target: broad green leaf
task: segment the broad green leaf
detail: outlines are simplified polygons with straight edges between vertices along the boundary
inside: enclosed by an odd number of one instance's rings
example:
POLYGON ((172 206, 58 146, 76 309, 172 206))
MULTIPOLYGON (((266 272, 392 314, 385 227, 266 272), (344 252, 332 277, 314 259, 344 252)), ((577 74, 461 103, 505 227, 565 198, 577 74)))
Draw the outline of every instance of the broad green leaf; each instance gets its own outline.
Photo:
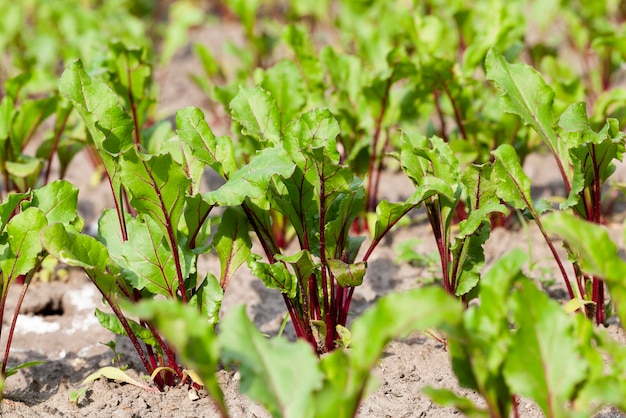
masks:
POLYGON ((43 167, 43 161, 37 158, 21 155, 18 161, 5 161, 5 167, 6 171, 9 175, 11 180, 20 192, 25 192, 29 189, 35 188, 38 177, 43 167))
POLYGON ((33 191, 33 195, 30 206, 34 206, 43 211, 47 218, 49 223, 53 223, 57 222, 64 223, 69 223, 75 220, 77 216, 78 200, 78 190, 75 186, 68 182, 63 180, 57 180, 33 191))
POLYGON ((352 264, 348 264, 338 259, 330 259, 326 262, 338 284, 343 287, 355 287, 361 285, 366 271, 367 262, 360 262, 352 264))
POLYGON ((477 285, 485 262, 485 258, 483 246, 489 237, 490 233, 490 224, 483 218, 482 226, 472 231, 470 235, 455 238, 455 242, 451 247, 453 258, 458 267, 454 278, 456 288, 454 293, 458 296, 465 295, 477 285))
MULTIPOLYGON (((117 96, 105 83, 89 76, 85 70, 81 61, 79 60, 70 63, 59 80, 59 89, 62 95, 72 102, 84 121, 97 148, 105 151, 111 155, 118 155, 130 147, 133 143, 132 134, 134 127, 132 120, 122 109, 119 105, 117 96)), ((112 172, 111 158, 101 154, 108 171, 112 172)))
POLYGON ((108 48, 109 52, 112 56, 109 62, 109 67, 110 81, 118 96, 124 98, 127 102, 127 108, 135 107, 134 117, 137 117, 137 126, 144 127, 148 107, 155 100, 151 98, 150 90, 152 81, 152 68, 149 62, 146 48, 128 47, 122 42, 116 41, 110 43, 108 48))
POLYGON ((309 276, 314 273, 316 266, 313 260, 309 251, 305 250, 302 250, 290 256, 276 255, 276 260, 289 264, 292 266, 297 277, 302 280, 308 280, 309 276))
MULTIPOLYGON (((312 41, 311 36, 307 30, 298 26, 292 25, 288 25, 283 34, 283 38, 292 49, 297 59, 298 64, 302 70, 302 76, 306 81, 307 86, 312 90, 321 90, 325 89, 324 82, 324 74, 318 56, 312 41)), ((305 3, 310 4, 310 2, 305 3)))
POLYGON ((249 257, 248 266, 252 274, 261 279, 267 288, 273 289, 277 289, 288 297, 292 299, 296 297, 298 288, 298 282, 296 277, 294 277, 284 264, 279 262, 271 264, 259 261, 258 256, 249 257))
POLYGON ((199 312, 212 324, 217 324, 219 319, 219 315, 224 295, 224 291, 220 285, 219 280, 211 273, 207 273, 206 277, 199 286, 192 298, 190 298, 188 304, 191 306, 197 307, 199 312))
POLYGON ((607 231, 601 226, 587 222, 570 214, 559 212, 547 215, 543 219, 544 226, 548 232, 555 233, 564 238, 570 251, 574 253, 582 271, 587 274, 596 276, 605 280, 614 299, 618 314, 622 321, 626 321, 626 288, 624 281, 626 274, 626 262, 618 256, 618 248, 609 236, 607 231))
MULTIPOLYGON (((106 313, 97 308, 95 309, 95 315, 101 326, 117 335, 128 336, 118 317, 112 313, 106 313)), ((146 344, 150 346, 157 346, 157 342, 154 336, 149 329, 126 317, 126 320, 134 335, 146 344)))
POLYGON ((514 295, 512 301, 512 309, 515 322, 519 325, 514 335, 503 370, 505 378, 513 392, 534 399, 547 416, 566 417, 565 405, 574 393, 578 385, 585 377, 587 365, 583 360, 574 335, 572 323, 559 304, 551 300, 529 280, 522 280, 519 289, 514 295))
MULTIPOLYGON (((98 241, 104 244, 112 260, 117 264, 121 266, 126 265, 126 261, 123 257, 122 252, 123 244, 125 240, 123 236, 120 221, 117 212, 113 209, 105 209, 98 221, 98 241)), ((129 214, 125 214, 124 224, 126 224, 132 220, 132 218, 129 214)))
POLYGON ((531 185, 530 180, 526 175, 523 170, 518 159, 518 156, 513 147, 507 144, 503 144, 491 153, 496 157, 494 168, 497 178, 497 195, 503 200, 517 209, 532 209, 532 200, 530 192, 531 185))
POLYGON ((264 72, 261 87, 270 93, 276 100, 281 113, 281 126, 286 127, 288 123, 295 119, 300 111, 306 104, 305 85, 301 74, 296 64, 291 61, 286 60, 282 60, 264 72))
POLYGON ((233 174, 223 186, 212 192, 205 193, 203 197, 209 205, 232 206, 240 205, 246 198, 255 199, 266 195, 271 179, 275 176, 279 176, 283 178, 288 178, 294 173, 295 165, 282 148, 266 148, 253 157, 251 161, 233 174))
POLYGON ((235 272, 248 258, 250 254, 251 242, 249 234, 249 224, 245 215, 241 209, 233 208, 228 207, 224 213, 221 221, 213 240, 215 249, 220 260, 220 284, 222 289, 226 289, 231 279, 235 272))
POLYGON ((6 197, 0 205, 0 231, 2 231, 9 220, 13 214, 15 210, 22 201, 30 197, 31 193, 11 193, 6 197))
POLYGON ((337 258, 342 257, 341 251, 347 248, 347 244, 349 239, 349 232, 352 224, 363 211, 365 207, 365 191, 361 179, 355 178, 350 186, 350 191, 346 193, 341 193, 336 196, 326 214, 325 237, 327 254, 332 258, 337 258))
POLYGON ((276 145, 280 143, 281 124, 279 110, 276 100, 272 97, 270 93, 260 87, 240 87, 239 92, 231 102, 230 107, 232 118, 242 126, 242 134, 250 136, 261 142, 269 142, 276 145))
POLYGON ((322 387, 323 374, 319 370, 316 357, 309 344, 299 341, 292 343, 279 337, 269 340, 262 336, 246 315, 244 306, 233 308, 222 320, 219 341, 222 347, 222 358, 225 363, 236 363, 241 374, 240 391, 255 401, 260 403, 275 417, 301 417, 311 410, 314 392, 322 387), (292 359, 299 359, 295 363, 292 359))
POLYGON ((201 195, 197 194, 192 196, 187 196, 184 211, 184 217, 187 230, 187 235, 188 239, 187 246, 195 253, 203 253, 209 250, 211 245, 209 237, 211 232, 210 227, 211 224, 209 214, 213 207, 209 205, 203 200, 201 195))
POLYGON ((43 246, 49 253, 60 261, 71 266, 81 267, 92 280, 104 295, 108 295, 116 289, 116 278, 113 273, 108 271, 109 255, 105 246, 94 238, 84 234, 79 234, 70 227, 57 223, 48 226, 41 231, 41 241, 43 246))
POLYGON ((126 310, 144 320, 151 321, 165 338, 174 348, 188 369, 192 370, 200 376, 205 388, 221 410, 223 416, 228 416, 223 393, 216 378, 217 365, 220 358, 218 343, 215 335, 214 324, 208 322, 204 316, 200 315, 196 309, 171 300, 151 300, 142 302, 136 305, 124 307, 126 310))
POLYGON ((337 121, 331 112, 327 109, 315 109, 305 113, 297 120, 292 123, 286 128, 283 146, 290 156, 306 174, 313 162, 309 161, 310 153, 315 149, 321 148, 325 149, 330 159, 335 164, 339 162, 339 154, 337 150, 336 138, 340 133, 340 128, 337 121))
POLYGON ((3 289, 7 289, 10 283, 18 276, 27 273, 37 265, 37 260, 39 255, 43 249, 39 236, 41 231, 48 223, 44 213, 39 209, 31 207, 18 214, 11 219, 6 226, 8 246, 4 248, 0 263, 4 284, 3 289))
POLYGON ((92 269, 105 270, 109 260, 109 255, 105 246, 94 238, 88 235, 80 234, 68 227, 58 223, 54 223, 43 229, 41 233, 41 240, 44 247, 48 252, 62 262, 71 266, 81 267, 87 270, 92 269))
MULTIPOLYGON (((127 223, 128 235, 128 241, 123 243, 122 253, 127 262, 126 267, 130 274, 128 278, 136 289, 148 289, 151 293, 174 297, 179 289, 178 272, 173 253, 179 248, 172 249, 169 244, 165 235, 157 223, 149 217, 142 216, 127 223)), ((181 271, 183 278, 187 276, 184 271, 181 271)), ((179 256, 181 260, 184 258, 179 256)))
POLYGON ((504 57, 493 47, 487 54, 485 63, 487 79, 493 81, 503 92, 499 103, 505 112, 517 114, 522 120, 524 124, 531 126, 542 138, 555 155, 560 156, 556 135, 552 126, 554 122, 553 106, 554 92, 545 82, 539 73, 530 66, 523 64, 509 64, 504 57))
POLYGON ((382 354, 385 345, 395 338, 401 338, 412 332, 434 328, 445 330, 456 327, 461 317, 462 307, 459 302, 447 294, 443 289, 436 287, 429 287, 398 293, 394 293, 383 297, 375 305, 354 321, 352 328, 352 335, 351 356, 354 366, 361 370, 367 370, 376 363, 382 354))
POLYGON ((233 146, 230 138, 224 137, 220 137, 216 138, 206 121, 204 115, 200 109, 192 107, 187 107, 177 111, 176 116, 176 120, 177 132, 180 140, 188 143, 193 151, 193 154, 203 162, 212 168, 223 177, 227 177, 231 175, 236 171, 236 167, 233 146))
POLYGON ((55 112, 58 99, 54 97, 37 100, 27 100, 21 104, 19 108, 15 114, 11 123, 11 132, 10 139, 15 155, 19 155, 42 123, 55 112))
POLYGON ((141 155, 133 149, 123 155, 120 164, 122 169, 121 176, 123 182, 131 197, 131 205, 140 213, 145 213, 157 223, 172 246, 177 244, 173 235, 178 226, 183 209, 185 192, 190 183, 181 166, 175 163, 169 154, 148 156, 141 155))
POLYGON ((419 205, 419 203, 391 203, 384 199, 376 206, 376 220, 374 232, 372 239, 374 241, 379 241, 396 223, 412 209, 419 205))

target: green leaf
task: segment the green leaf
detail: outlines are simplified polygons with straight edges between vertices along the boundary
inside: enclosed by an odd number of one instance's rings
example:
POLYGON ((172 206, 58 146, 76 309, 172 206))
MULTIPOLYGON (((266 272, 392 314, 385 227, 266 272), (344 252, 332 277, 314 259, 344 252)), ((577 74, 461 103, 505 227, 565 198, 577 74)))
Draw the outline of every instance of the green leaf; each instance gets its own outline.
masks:
POLYGON ((283 178, 288 178, 294 173, 295 165, 282 148, 266 148, 253 157, 249 163, 235 172, 224 185, 215 191, 203 194, 203 198, 211 205, 230 206, 238 206, 247 198, 253 199, 265 196, 267 192, 271 179, 275 176, 279 176, 283 178))
POLYGON ((543 217, 544 226, 547 231, 555 233, 564 238, 570 251, 574 253, 582 271, 587 274, 599 277, 605 280, 609 288, 611 295, 615 302, 618 314, 622 321, 626 321, 626 288, 624 281, 626 274, 626 263, 619 257, 617 245, 612 241, 607 232, 602 226, 590 223, 572 215, 562 212, 547 215, 543 217))
POLYGON ((566 416, 565 405, 574 393, 577 386, 585 377, 587 366, 582 357, 573 332, 572 323, 559 304, 551 300, 529 280, 523 280, 512 300, 512 311, 518 327, 517 332, 513 334, 513 338, 504 367, 504 376, 512 391, 535 400, 547 416, 566 416))
POLYGON ((120 164, 122 169, 121 176, 123 182, 131 197, 131 204, 140 213, 147 214, 158 224, 171 245, 175 246, 177 242, 170 240, 179 223, 185 201, 184 196, 190 181, 183 171, 181 166, 175 163, 169 154, 148 156, 140 154, 133 149, 123 155, 120 164))
POLYGON ((192 306, 197 307, 199 312, 212 324, 217 324, 219 319, 219 313, 221 308, 224 295, 224 291, 220 285, 219 280, 211 273, 207 273, 206 277, 199 286, 192 298, 189 299, 189 305, 192 306))
POLYGON ((250 254, 251 242, 249 234, 249 224, 245 215, 241 209, 231 208, 227 208, 222 217, 222 220, 215 235, 213 240, 215 249, 220 260, 220 284, 222 289, 226 289, 234 273, 248 258, 250 254))
MULTIPOLYGON (((131 273, 128 278, 136 289, 147 289, 153 293, 174 297, 179 287, 178 274, 173 252, 180 250, 176 248, 172 249, 167 241, 166 237, 157 223, 149 217, 141 216, 127 223, 128 239, 123 245, 122 253, 127 262, 125 268, 131 273)), ((183 278, 187 276, 186 272, 182 272, 183 278)), ((180 256, 181 260, 185 258, 180 256)))
POLYGON ((532 200, 530 192, 531 185, 530 180, 523 171, 514 148, 507 144, 503 144, 491 153, 496 157, 494 168, 497 178, 497 195, 503 200, 517 209, 532 209, 532 200))
POLYGON ((43 249, 39 236, 41 231, 48 223, 44 213, 40 210, 36 208, 29 208, 13 217, 6 225, 8 245, 4 250, 0 262, 0 268, 4 280, 3 287, 6 290, 12 281, 18 276, 27 273, 37 265, 37 260, 39 255, 43 249))
POLYGON ((299 111, 304 107, 306 103, 305 84, 299 69, 296 64, 288 60, 281 60, 272 67, 265 71, 261 87, 270 93, 276 100, 281 113, 281 126, 286 127, 288 123, 295 119, 298 115, 299 111))
POLYGON ((75 186, 68 182, 63 180, 57 180, 33 191, 33 195, 30 206, 34 206, 43 211, 47 218, 49 223, 53 223, 57 222, 64 223, 70 223, 74 221, 77 216, 78 202, 78 190, 75 186))
POLYGON ((329 259, 327 262, 329 268, 340 286, 345 287, 355 287, 361 285, 366 271, 367 262, 360 262, 352 264, 348 264, 338 259, 329 259))
POLYGON ((501 54, 492 47, 487 54, 485 63, 487 80, 493 80, 503 92, 500 101, 501 108, 508 113, 514 113, 522 119, 523 123, 532 127, 542 138, 555 155, 560 155, 555 132, 552 126, 554 119, 553 108, 554 92, 545 82, 539 73, 530 66, 523 64, 509 64, 501 54))
POLYGON ((239 92, 231 102, 230 107, 232 118, 242 126, 242 134, 250 136, 261 142, 269 142, 276 145, 280 144, 280 136, 281 130, 279 109, 275 99, 271 95, 271 94, 260 87, 240 87, 239 92))
MULTIPOLYGON (((84 69, 82 62, 78 60, 70 63, 59 80, 59 90, 75 107, 83 119, 96 146, 100 150, 104 150, 111 156, 121 154, 133 144, 132 134, 134 127, 131 117, 125 113, 119 105, 117 96, 104 82, 91 78, 84 69)), ((108 170, 112 169, 110 157, 101 153, 108 170)))
POLYGON ((200 109, 192 107, 187 107, 177 111, 176 118, 177 133, 181 141, 188 143, 193 151, 193 155, 212 168, 223 177, 227 177, 233 174, 236 170, 236 166, 232 141, 226 137, 222 137, 216 138, 206 121, 204 115, 200 109))
POLYGON ((267 339, 263 337, 248 318, 242 305, 230 310, 221 322, 221 332, 219 339, 222 349, 223 362, 237 364, 241 376, 240 391, 262 405, 275 417, 294 417, 311 416, 306 412, 312 410, 312 393, 322 387, 322 375, 317 365, 317 359, 309 344, 302 341, 293 343, 281 338, 267 339), (299 359, 295 363, 292 359, 299 359))
POLYGON ((32 193, 10 193, 4 200, 0 205, 0 231, 2 231, 9 220, 14 213, 15 209, 19 206, 21 202, 29 198, 32 193))
MULTIPOLYGON (((96 307, 95 314, 101 326, 117 335, 128 336, 120 321, 116 315, 112 313, 106 313, 97 308, 96 307)), ((126 319, 134 335, 146 344, 153 347, 158 346, 157 341, 151 331, 138 323, 126 317, 126 319)))
POLYGON ((68 265, 83 268, 101 292, 105 295, 109 295, 116 287, 116 277, 107 271, 109 260, 109 255, 105 246, 94 238, 88 235, 78 233, 72 228, 59 223, 55 223, 48 226, 41 231, 41 241, 43 246, 49 253, 60 261, 68 265))
POLYGON ((273 289, 277 289, 291 299, 295 298, 298 290, 298 281, 291 273, 283 263, 273 263, 271 264, 258 261, 260 257, 254 256, 249 258, 248 265, 253 275, 261 279, 267 288, 273 289))

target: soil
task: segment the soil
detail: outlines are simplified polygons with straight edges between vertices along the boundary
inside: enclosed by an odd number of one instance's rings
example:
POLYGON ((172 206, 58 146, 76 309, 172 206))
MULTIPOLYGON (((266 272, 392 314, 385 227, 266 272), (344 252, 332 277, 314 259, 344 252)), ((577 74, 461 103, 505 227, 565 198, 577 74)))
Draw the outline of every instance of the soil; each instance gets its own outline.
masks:
MULTIPOLYGON (((120 359, 115 365, 127 365, 129 374, 141 382, 142 366, 127 339, 115 336, 98 325, 93 308, 103 306, 97 291, 80 271, 70 270, 66 279, 48 282, 36 281, 29 289, 19 317, 11 350, 11 365, 25 361, 42 360, 43 364, 22 370, 8 379, 0 416, 6 417, 213 417, 218 415, 205 392, 173 387, 164 393, 152 393, 134 386, 101 379, 82 385, 83 380, 101 367, 111 365, 115 355, 104 343, 114 340, 120 359), (85 385, 87 392, 76 402, 70 402, 70 394, 85 385)), ((461 415, 457 410, 437 406, 420 392, 423 387, 429 385, 454 389, 478 402, 478 397, 460 389, 452 372, 447 348, 436 340, 423 335, 413 335, 408 338, 390 343, 379 365, 373 372, 380 381, 378 388, 361 404, 358 417, 451 417, 461 415)), ((418 237, 423 240, 417 249, 423 254, 433 254, 436 250, 429 227, 422 213, 415 212, 412 225, 392 232, 370 262, 364 284, 355 291, 351 314, 355 318, 381 296, 389 292, 405 290, 433 281, 437 273, 429 266, 418 267, 396 263, 395 246, 410 238, 418 237)), ((250 316, 263 332, 276 336, 286 312, 280 294, 268 290, 242 267, 226 292, 222 313, 237 304, 245 303, 250 316)), ((563 286, 547 281, 557 269, 539 232, 531 227, 529 233, 519 228, 494 230, 486 246, 487 266, 515 247, 531 248, 536 267, 527 273, 556 297, 563 294, 563 286)), ((199 65, 188 49, 179 54, 167 72, 158 75, 161 84, 160 117, 170 116, 176 109, 190 105, 206 108, 207 103, 202 93, 188 78, 189 73, 199 73, 199 65)), ((67 179, 80 186, 80 211, 90 225, 104 208, 112 205, 105 185, 89 185, 87 159, 77 158, 72 165, 67 179)), ((533 155, 527 160, 525 168, 533 183, 535 196, 552 196, 559 191, 559 175, 554 171, 551 156, 533 155)), ((232 417, 267 417, 264 409, 237 393, 238 374, 223 369, 219 375, 232 417)), ((392 201, 405 198, 413 186, 401 173, 386 172, 382 182, 382 196, 392 201)), ((229 36, 236 41, 239 37, 237 29, 225 26, 194 31, 192 39, 214 47, 219 37, 229 36)), ((622 243, 623 208, 618 206, 618 213, 607 227, 617 242, 622 243)), ((521 400, 521 417, 541 417, 541 413, 533 403, 521 400)), ((13 286, 5 318, 10 318, 20 287, 13 286)), ((619 341, 626 342, 626 336, 620 326, 613 324, 608 329, 619 341)), ((208 257, 205 261, 207 268, 216 273, 220 271, 216 258, 208 257)), ((207 116, 213 129, 226 131, 224 122, 207 116)), ((597 415, 605 418, 622 416, 617 410, 608 409, 597 415)), ((626 180, 626 167, 619 167, 615 180, 626 180)), ((293 333, 288 330, 286 336, 293 339, 293 333)))

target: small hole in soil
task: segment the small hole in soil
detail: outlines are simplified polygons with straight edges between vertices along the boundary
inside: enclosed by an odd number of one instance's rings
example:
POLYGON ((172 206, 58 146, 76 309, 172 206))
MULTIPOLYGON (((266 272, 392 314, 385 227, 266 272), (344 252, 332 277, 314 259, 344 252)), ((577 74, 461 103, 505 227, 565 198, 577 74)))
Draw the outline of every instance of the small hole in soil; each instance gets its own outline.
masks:
POLYGON ((64 311, 61 301, 50 300, 49 302, 33 313, 33 314, 43 316, 54 316, 63 315, 64 311))

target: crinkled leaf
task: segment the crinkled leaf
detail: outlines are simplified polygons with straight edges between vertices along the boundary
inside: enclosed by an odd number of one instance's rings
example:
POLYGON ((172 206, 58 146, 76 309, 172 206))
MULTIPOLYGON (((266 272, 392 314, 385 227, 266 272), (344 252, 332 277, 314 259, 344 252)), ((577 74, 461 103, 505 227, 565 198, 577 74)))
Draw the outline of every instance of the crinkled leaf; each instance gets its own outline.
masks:
MULTIPOLYGON (((85 70, 81 61, 77 60, 70 63, 59 80, 59 89, 62 95, 72 102, 84 121, 98 149, 106 150, 110 155, 117 155, 130 147, 133 143, 132 134, 134 127, 131 117, 122 110, 118 103, 118 99, 114 92, 102 81, 90 77, 85 70)), ((106 165, 112 161, 105 155, 101 155, 106 165)), ((107 169, 111 169, 112 165, 107 165, 107 169)))
POLYGON ((242 134, 250 136, 262 142, 269 142, 273 144, 279 144, 280 140, 281 126, 279 111, 276 101, 269 92, 260 87, 240 87, 239 92, 231 102, 230 107, 232 118, 242 126, 242 134))
POLYGON ((305 250, 302 250, 290 256, 278 255, 275 258, 279 261, 289 264, 293 267, 295 273, 298 278, 304 280, 308 280, 309 276, 314 272, 316 266, 313 260, 309 251, 305 250))
POLYGON ((455 242, 451 247, 452 255, 454 260, 458 267, 454 279, 456 285, 455 292, 457 296, 465 295, 473 289, 478 283, 485 260, 484 250, 483 247, 490 234, 490 225, 488 221, 483 218, 479 226, 468 235, 461 235, 469 232, 469 228, 465 231, 461 231, 460 236, 455 237, 455 242))
POLYGON ((349 264, 337 259, 329 259, 327 262, 328 266, 339 285, 343 287, 355 287, 361 285, 366 271, 367 262, 360 262, 352 264, 349 264))
POLYGON ((280 292, 285 294, 288 298, 295 298, 298 287, 298 281, 291 273, 283 263, 273 263, 271 264, 259 261, 257 257, 250 257, 248 261, 248 265, 253 275, 261 279, 267 288, 280 290, 280 292))
POLYGON ((222 358, 224 362, 237 364, 241 376, 240 391, 262 405, 275 417, 301 417, 312 409, 313 393, 322 387, 323 375, 318 367, 318 361, 310 346, 301 340, 293 343, 281 338, 276 338, 269 340, 262 336, 247 316, 243 306, 238 306, 227 313, 221 322, 222 331, 218 338, 222 348, 222 358))
POLYGON ((339 161, 340 154, 337 149, 336 138, 340 133, 340 127, 337 121, 331 112, 327 109, 315 109, 303 114, 300 118, 289 125, 285 130, 285 136, 283 142, 283 146, 293 160, 303 171, 310 181, 313 179, 308 173, 310 168, 314 166, 315 162, 311 160, 311 152, 316 149, 324 149, 330 160, 336 165, 339 161))
POLYGON ((220 261, 221 272, 220 273, 220 284, 223 289, 226 289, 230 280, 235 272, 248 258, 250 254, 251 242, 249 234, 249 224, 245 215, 240 209, 232 208, 227 208, 222 217, 222 220, 214 237, 214 246, 220 261))
POLYGON ((176 120, 177 132, 180 140, 189 144, 194 155, 217 172, 223 177, 232 175, 236 170, 236 166, 232 141, 226 137, 220 137, 216 138, 206 121, 204 115, 200 109, 193 107, 187 107, 177 111, 176 116, 176 120))
POLYGON ((218 189, 204 194, 203 197, 211 206, 217 204, 221 206, 235 206, 239 205, 247 198, 253 199, 266 195, 270 181, 275 176, 286 178, 291 177, 296 166, 282 148, 274 147, 276 148, 266 148, 253 157, 251 161, 232 175, 225 184, 218 189))
POLYGON ((505 378, 513 392, 534 399, 547 416, 565 416, 565 403, 571 398, 578 384, 584 379, 588 364, 583 361, 573 330, 572 323, 559 304, 550 299, 529 280, 522 280, 518 291, 513 294, 512 305, 513 315, 518 327, 514 335, 503 370, 505 378))

